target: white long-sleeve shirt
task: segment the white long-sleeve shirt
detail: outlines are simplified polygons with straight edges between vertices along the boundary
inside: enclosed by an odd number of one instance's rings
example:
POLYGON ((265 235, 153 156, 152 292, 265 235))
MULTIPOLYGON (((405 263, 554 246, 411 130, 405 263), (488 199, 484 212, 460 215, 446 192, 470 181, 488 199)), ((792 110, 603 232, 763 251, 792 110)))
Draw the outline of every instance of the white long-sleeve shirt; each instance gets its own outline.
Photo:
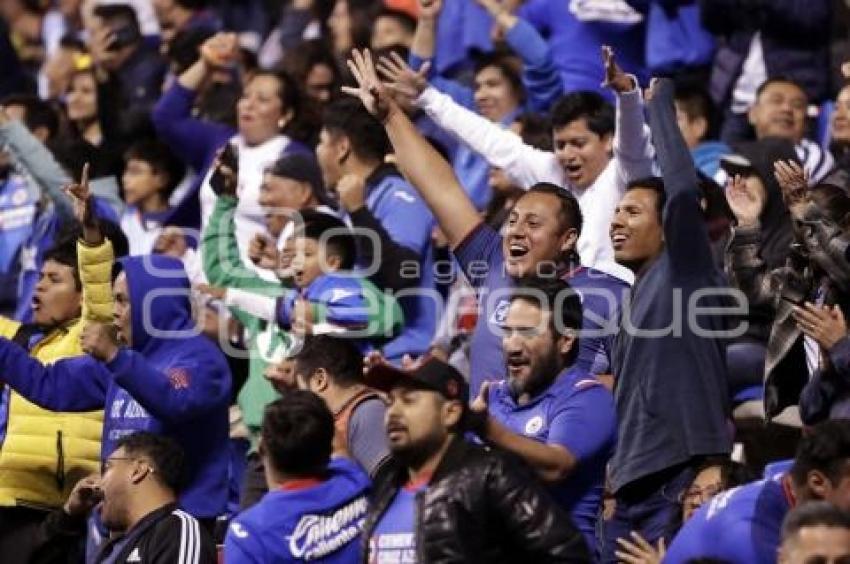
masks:
POLYGON ((613 157, 591 186, 581 189, 571 184, 554 153, 540 150, 525 144, 518 135, 497 125, 454 102, 449 96, 429 86, 418 98, 417 104, 434 122, 481 155, 493 166, 502 169, 513 183, 525 189, 542 182, 555 184, 571 191, 577 199, 583 216, 583 228, 577 244, 577 249, 583 264, 632 283, 635 278, 630 270, 616 263, 609 235, 609 230, 615 209, 629 181, 658 174, 653 163, 654 152, 648 127, 645 123, 642 96, 639 89, 617 96, 616 127, 613 157))

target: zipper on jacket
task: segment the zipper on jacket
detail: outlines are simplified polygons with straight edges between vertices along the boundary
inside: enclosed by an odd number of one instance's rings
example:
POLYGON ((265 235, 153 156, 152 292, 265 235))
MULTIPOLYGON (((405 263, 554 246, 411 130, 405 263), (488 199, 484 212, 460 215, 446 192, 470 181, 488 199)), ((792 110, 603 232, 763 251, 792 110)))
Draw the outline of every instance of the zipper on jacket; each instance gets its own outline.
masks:
POLYGON ((60 491, 64 491, 66 478, 65 473, 65 469, 63 437, 62 430, 57 430, 57 461, 56 476, 57 486, 60 491))

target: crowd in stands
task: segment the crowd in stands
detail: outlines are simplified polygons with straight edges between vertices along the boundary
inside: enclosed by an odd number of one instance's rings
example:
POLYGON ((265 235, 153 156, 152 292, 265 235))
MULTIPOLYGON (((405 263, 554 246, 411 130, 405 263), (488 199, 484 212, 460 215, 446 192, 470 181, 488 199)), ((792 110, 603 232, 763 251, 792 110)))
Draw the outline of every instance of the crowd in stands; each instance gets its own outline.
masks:
POLYGON ((806 564, 850 561, 850 2, 828 0, 0 0, 0 564, 154 563, 159 564, 516 562, 806 564))

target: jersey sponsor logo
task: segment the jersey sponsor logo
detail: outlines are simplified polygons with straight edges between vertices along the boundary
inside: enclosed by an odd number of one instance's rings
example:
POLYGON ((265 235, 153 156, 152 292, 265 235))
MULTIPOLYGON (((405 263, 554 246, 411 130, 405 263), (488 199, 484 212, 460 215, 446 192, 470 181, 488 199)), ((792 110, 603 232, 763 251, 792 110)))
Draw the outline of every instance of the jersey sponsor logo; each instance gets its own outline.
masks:
POLYGON ((139 548, 137 547, 136 547, 127 558, 125 562, 141 562, 141 556, 139 552, 139 548))
POLYGON ((543 427, 544 423, 542 416, 537 416, 533 417, 527 421, 524 430, 526 434, 530 435, 534 435, 538 433, 543 427))
POLYGON ((314 560, 325 557, 357 539, 361 533, 367 508, 366 496, 360 496, 337 510, 331 515, 306 514, 300 518, 289 540, 289 549, 293 557, 307 561, 314 560))

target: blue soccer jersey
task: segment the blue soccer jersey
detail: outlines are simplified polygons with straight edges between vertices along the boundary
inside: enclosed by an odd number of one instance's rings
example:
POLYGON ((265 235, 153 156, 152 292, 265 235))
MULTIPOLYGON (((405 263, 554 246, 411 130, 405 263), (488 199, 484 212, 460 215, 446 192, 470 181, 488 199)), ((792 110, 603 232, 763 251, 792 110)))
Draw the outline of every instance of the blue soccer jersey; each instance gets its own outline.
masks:
POLYGON ((359 561, 361 534, 367 508, 368 478, 356 464, 344 458, 336 458, 329 464, 329 476, 326 480, 295 489, 276 489, 266 494, 259 503, 238 516, 230 524, 225 541, 224 559, 227 564, 317 562, 339 564, 359 561))
POLYGON ((612 454, 616 441, 616 414, 612 394, 594 377, 578 367, 571 367, 562 373, 549 388, 523 405, 518 405, 510 393, 510 388, 506 381, 491 386, 489 400, 489 412, 495 419, 515 433, 549 444, 562 446, 576 458, 577 469, 566 479, 550 487, 553 497, 564 509, 571 512, 574 522, 584 535, 591 550, 596 547, 595 530, 603 495, 606 463, 612 454))
POLYGON ((709 557, 736 564, 772 564, 776 562, 782 523, 791 506, 783 487, 784 474, 777 474, 770 478, 749 484, 721 493, 706 504, 687 522, 675 538, 666 555, 665 564, 684 564, 692 559, 709 557))

